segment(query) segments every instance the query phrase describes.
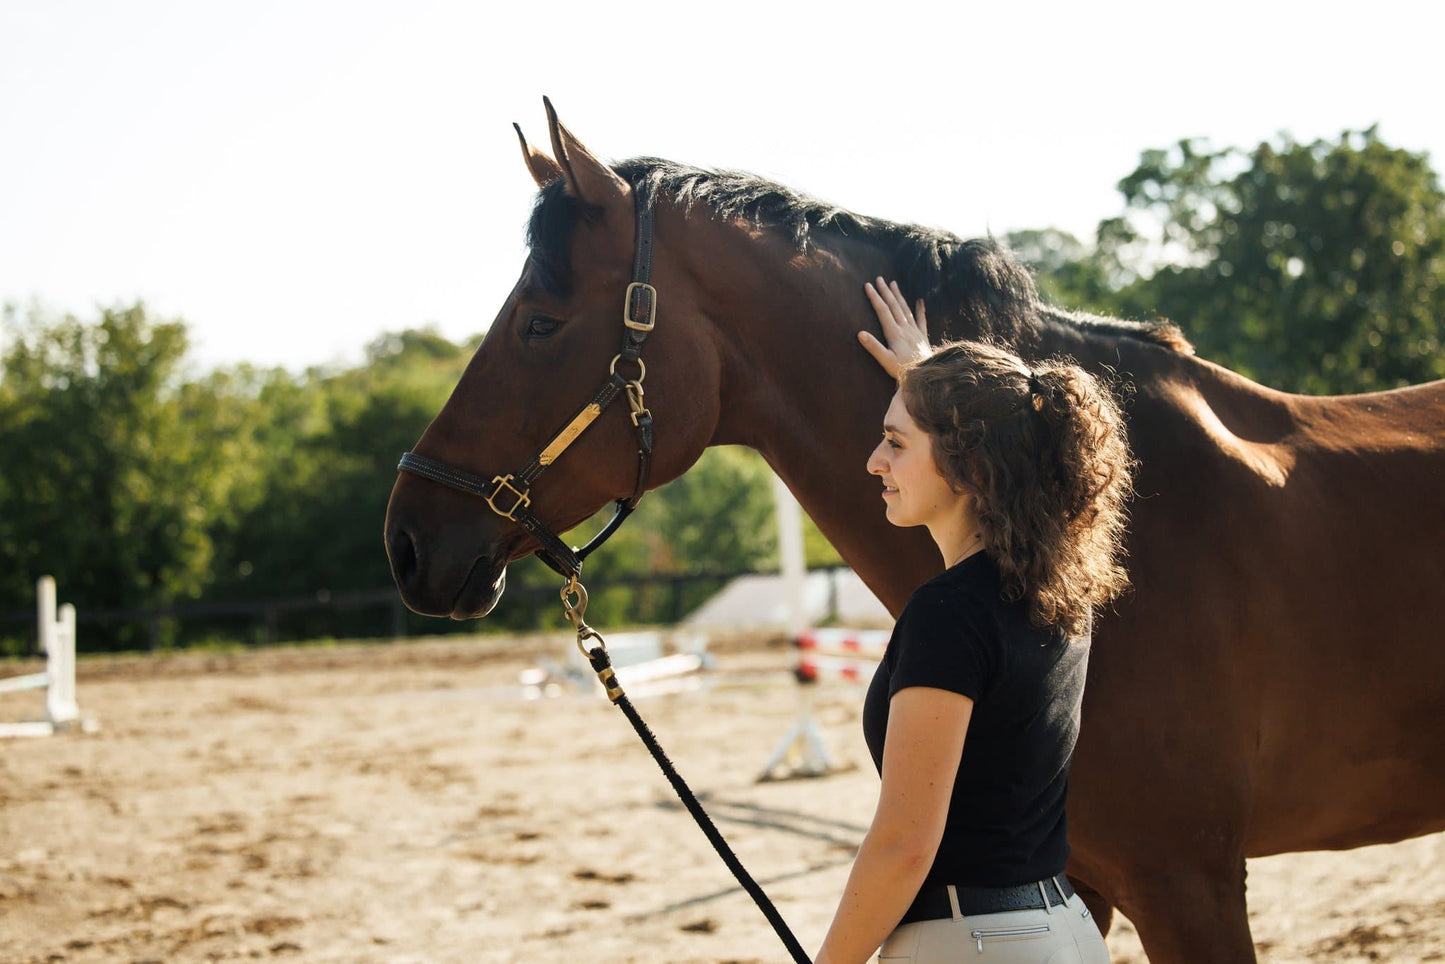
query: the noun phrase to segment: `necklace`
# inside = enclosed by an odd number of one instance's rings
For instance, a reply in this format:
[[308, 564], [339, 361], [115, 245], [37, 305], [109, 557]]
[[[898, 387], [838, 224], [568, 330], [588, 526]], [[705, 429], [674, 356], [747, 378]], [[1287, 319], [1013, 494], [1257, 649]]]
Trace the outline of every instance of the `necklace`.
[[983, 547], [976, 544], [981, 542], [981, 533], [976, 532], [970, 541], [966, 544], [965, 549], [957, 558], [947, 564], [946, 568], [951, 568], [959, 564], [965, 559], [979, 551]]

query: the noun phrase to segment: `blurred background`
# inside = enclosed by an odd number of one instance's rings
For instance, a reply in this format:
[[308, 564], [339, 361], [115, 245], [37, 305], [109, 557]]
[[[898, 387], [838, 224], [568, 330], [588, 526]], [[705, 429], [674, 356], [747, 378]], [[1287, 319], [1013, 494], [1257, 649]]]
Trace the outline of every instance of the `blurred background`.
[[[501, 607], [483, 624], [422, 620], [399, 607], [381, 543], [381, 521], [397, 463], [442, 404], [518, 274], [533, 186], [519, 158], [512, 121], [545, 146], [544, 92], [572, 130], [603, 158], [655, 155], [702, 166], [746, 169], [868, 215], [1005, 239], [1034, 267], [1049, 301], [1098, 313], [1175, 320], [1203, 356], [1278, 389], [1315, 394], [1369, 391], [1445, 377], [1445, 201], [1436, 167], [1445, 150], [1437, 67], [1445, 7], [1385, 2], [1338, 17], [1322, 5], [1104, 3], [995, 5], [896, 3], [854, 14], [826, 4], [631, 5], [318, 2], [8, 2], [0, 19], [0, 655], [32, 650], [34, 579], [49, 572], [80, 613], [81, 650], [253, 645], [285, 640], [518, 630], [555, 625], [555, 577], [531, 560], [513, 567]], [[675, 622], [738, 572], [777, 567], [769, 470], [751, 451], [714, 448], [688, 475], [652, 495], [593, 565], [608, 576], [593, 593], [595, 623]], [[837, 565], [832, 549], [810, 528], [809, 565]]]

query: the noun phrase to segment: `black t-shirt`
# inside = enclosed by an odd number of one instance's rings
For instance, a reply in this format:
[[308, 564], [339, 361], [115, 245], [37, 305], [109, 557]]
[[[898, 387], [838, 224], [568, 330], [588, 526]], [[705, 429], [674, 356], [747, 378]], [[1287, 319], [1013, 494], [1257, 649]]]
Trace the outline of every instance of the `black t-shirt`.
[[974, 702], [942, 840], [924, 885], [1008, 886], [1035, 881], [1063, 871], [1068, 855], [1065, 809], [1068, 770], [1077, 735], [1089, 645], [1088, 638], [1068, 640], [1059, 628], [1039, 629], [1029, 623], [1026, 604], [1003, 601], [999, 570], [984, 552], [978, 552], [918, 588], [900, 615], [881, 664], [872, 681], [864, 703], [863, 728], [870, 753], [881, 772], [890, 698], [902, 688], [924, 686], [958, 692]]

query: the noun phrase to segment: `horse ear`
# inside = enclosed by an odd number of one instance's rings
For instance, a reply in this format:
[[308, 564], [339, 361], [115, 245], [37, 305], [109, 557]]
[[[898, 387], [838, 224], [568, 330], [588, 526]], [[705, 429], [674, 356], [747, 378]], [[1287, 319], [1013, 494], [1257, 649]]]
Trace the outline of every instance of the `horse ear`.
[[544, 103], [548, 116], [553, 152], [566, 182], [567, 192], [589, 204], [605, 207], [631, 196], [631, 187], [608, 166], [596, 159], [575, 136], [561, 124], [549, 99], [544, 96]]
[[544, 188], [564, 176], [562, 169], [555, 161], [544, 153], [530, 146], [527, 142], [520, 126], [514, 122], [514, 128], [518, 136], [525, 161], [539, 189]]

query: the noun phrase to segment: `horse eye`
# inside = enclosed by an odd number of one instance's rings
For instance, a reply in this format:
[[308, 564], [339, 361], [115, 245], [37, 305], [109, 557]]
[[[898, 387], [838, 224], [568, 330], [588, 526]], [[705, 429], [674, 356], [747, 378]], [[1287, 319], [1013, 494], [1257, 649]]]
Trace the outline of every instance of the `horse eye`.
[[560, 320], [543, 316], [535, 316], [529, 322], [526, 331], [526, 337], [540, 339], [549, 337], [557, 331], [564, 323]]

